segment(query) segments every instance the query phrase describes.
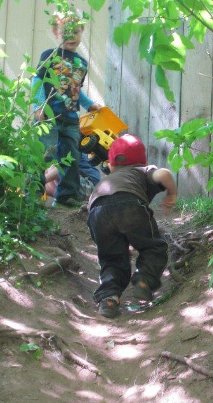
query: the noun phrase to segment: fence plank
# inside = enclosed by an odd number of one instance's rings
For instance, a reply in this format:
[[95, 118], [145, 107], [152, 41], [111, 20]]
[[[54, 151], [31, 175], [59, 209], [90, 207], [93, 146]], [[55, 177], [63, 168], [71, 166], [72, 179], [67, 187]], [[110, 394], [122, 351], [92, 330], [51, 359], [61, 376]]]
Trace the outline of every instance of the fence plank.
[[105, 104], [104, 95], [104, 82], [106, 63], [106, 42], [108, 26], [108, 19], [105, 17], [108, 15], [109, 11], [106, 3], [98, 13], [96, 11], [92, 10], [92, 17], [90, 35], [89, 60], [89, 81], [88, 83], [89, 95], [94, 101], [99, 103], [103, 106]]
[[[186, 66], [182, 81], [181, 96], [181, 122], [201, 117], [211, 119], [212, 87], [212, 58], [207, 54], [213, 55], [213, 37], [212, 33], [208, 33], [205, 43], [201, 45], [196, 45], [196, 48], [189, 53], [187, 57]], [[209, 177], [209, 169], [196, 166], [189, 169], [182, 169], [179, 175], [178, 183], [179, 193], [184, 197], [189, 197], [193, 195], [207, 195], [206, 184]], [[194, 150], [194, 154], [196, 154], [196, 148], [200, 151], [209, 151], [209, 137], [200, 142], [196, 142], [193, 146]]]
[[179, 125], [180, 92], [181, 74], [177, 72], [168, 72], [167, 75], [169, 82], [171, 88], [174, 93], [175, 99], [174, 103], [170, 102], [166, 99], [162, 89], [157, 86], [155, 79], [155, 66], [152, 70], [152, 78], [150, 96], [150, 107], [149, 130], [149, 138], [148, 153], [149, 163], [164, 167], [168, 166], [167, 159], [168, 154], [171, 148], [170, 144], [164, 140], [157, 140], [153, 135], [154, 132], [163, 129], [176, 129]]
[[122, 67], [121, 94], [121, 105], [120, 112], [123, 119], [129, 126], [129, 132], [138, 135], [144, 142], [147, 147], [148, 141], [149, 111], [149, 95], [150, 89], [151, 69], [149, 64], [139, 58], [138, 46], [139, 44], [139, 37], [133, 37], [128, 46], [125, 46], [123, 50]]
[[120, 115], [121, 90], [122, 58], [122, 47], [117, 47], [112, 39], [113, 37], [114, 28], [121, 22], [122, 16], [120, 4], [111, 0], [109, 2], [109, 25], [108, 38], [106, 38], [106, 51], [107, 59], [106, 66], [105, 89], [105, 102], [116, 114]]
[[[7, 9], [8, 3], [4, 2], [0, 8], [0, 22], [1, 20], [0, 29], [0, 38], [3, 39], [4, 42], [6, 42], [6, 36], [7, 18]], [[3, 71], [4, 70], [5, 58], [0, 58], [0, 67]], [[6, 51], [6, 47], [2, 45], [0, 46], [2, 50]]]
[[[6, 45], [6, 52], [9, 56], [5, 63], [5, 72], [11, 77], [16, 77], [20, 72], [20, 66], [24, 60], [23, 55], [27, 52], [31, 57], [32, 53], [32, 42], [33, 34], [34, 16], [34, 12], [35, 0], [27, 1], [29, 0], [22, 0], [20, 3], [8, 0], [7, 17], [6, 33], [5, 37]], [[28, 23], [26, 25], [23, 21]]]
[[47, 8], [43, 0], [36, 0], [36, 4], [34, 18], [34, 24], [33, 47], [33, 53], [32, 62], [34, 66], [37, 66], [40, 58], [41, 53], [45, 50], [49, 48], [53, 48], [57, 46], [58, 42], [54, 36], [51, 27], [48, 22], [51, 16], [46, 15], [44, 11], [46, 9], [51, 12], [53, 10], [50, 6]]

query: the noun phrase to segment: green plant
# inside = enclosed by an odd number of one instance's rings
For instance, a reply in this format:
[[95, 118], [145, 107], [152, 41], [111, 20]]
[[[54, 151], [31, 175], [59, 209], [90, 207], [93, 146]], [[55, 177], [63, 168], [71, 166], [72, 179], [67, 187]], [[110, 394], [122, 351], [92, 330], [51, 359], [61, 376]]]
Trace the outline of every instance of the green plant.
[[17, 79], [10, 79], [0, 70], [0, 142], [1, 146], [0, 165], [0, 232], [1, 236], [0, 243], [0, 261], [6, 263], [13, 258], [20, 247], [25, 247], [25, 242], [34, 240], [39, 233], [51, 230], [52, 226], [38, 194], [42, 193], [41, 182], [42, 173], [46, 167], [43, 156], [44, 148], [42, 144], [39, 140], [39, 136], [45, 132], [49, 133], [49, 124], [38, 125], [34, 124], [30, 110], [31, 105], [34, 101], [34, 95], [31, 91], [30, 86], [30, 80], [25, 76], [28, 74], [34, 74], [35, 70], [29, 64], [29, 57], [25, 55], [25, 60], [21, 67], [21, 73]]
[[[170, 164], [173, 171], [178, 172], [182, 167], [189, 168], [193, 166], [198, 164], [203, 167], [213, 169], [213, 142], [210, 142], [209, 147], [209, 151], [205, 152], [199, 151], [194, 144], [196, 141], [201, 140], [206, 137], [210, 139], [210, 136], [213, 131], [213, 121], [209, 121], [205, 119], [195, 119], [184, 123], [182, 126], [175, 130], [161, 130], [154, 133], [155, 137], [158, 139], [164, 139], [168, 142], [173, 144], [173, 148], [168, 155], [168, 161]], [[207, 190], [213, 189], [213, 177], [211, 177], [208, 182], [207, 186]]]
[[207, 197], [205, 197], [198, 196], [188, 199], [181, 199], [181, 198], [177, 200], [176, 208], [184, 213], [192, 213], [192, 215], [191, 222], [195, 224], [195, 226], [200, 226], [209, 224], [212, 225], [213, 223], [213, 200]]
[[[210, 275], [209, 284], [209, 288], [213, 288], [213, 270]], [[213, 266], [213, 254], [210, 258], [209, 262], [208, 263], [208, 267], [209, 267]]]
[[32, 357], [37, 360], [41, 359], [42, 355], [43, 355], [43, 351], [41, 347], [40, 347], [34, 343], [22, 343], [20, 346], [20, 351], [23, 352], [29, 353], [30, 352], [32, 353]]

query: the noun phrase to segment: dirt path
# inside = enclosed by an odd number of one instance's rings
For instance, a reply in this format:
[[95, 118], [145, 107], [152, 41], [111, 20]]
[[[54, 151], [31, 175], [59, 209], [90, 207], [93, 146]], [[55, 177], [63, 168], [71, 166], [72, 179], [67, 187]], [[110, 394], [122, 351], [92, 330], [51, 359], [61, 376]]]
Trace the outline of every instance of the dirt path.
[[[50, 213], [60, 225], [60, 232], [49, 238], [42, 238], [34, 247], [46, 254], [54, 250], [64, 258], [58, 272], [40, 278], [36, 275], [47, 263], [44, 258], [39, 261], [25, 253], [21, 254], [19, 263], [1, 272], [0, 285], [0, 337], [1, 341], [0, 360], [0, 402], [9, 403], [34, 402], [110, 402], [202, 402], [209, 403], [213, 401], [213, 291], [208, 288], [209, 269], [207, 265], [209, 256], [213, 253], [212, 239], [205, 236], [208, 228], [202, 230], [203, 244], [184, 265], [182, 272], [186, 280], [178, 286], [167, 270], [164, 275], [162, 288], [156, 297], [164, 297], [165, 301], [158, 299], [158, 303], [147, 310], [131, 311], [137, 308], [132, 304], [131, 285], [122, 297], [122, 314], [118, 319], [110, 320], [99, 316], [91, 296], [98, 282], [98, 270], [96, 249], [90, 238], [86, 223], [86, 214], [66, 209], [61, 209]], [[167, 221], [159, 218], [160, 225], [175, 236], [194, 231], [178, 217]], [[34, 351], [24, 352], [20, 351], [20, 346], [24, 343], [30, 343], [43, 356], [36, 360]], [[166, 358], [161, 355], [165, 350], [179, 357]], [[185, 363], [177, 361], [184, 358], [188, 359]], [[210, 376], [201, 373], [204, 368]]]

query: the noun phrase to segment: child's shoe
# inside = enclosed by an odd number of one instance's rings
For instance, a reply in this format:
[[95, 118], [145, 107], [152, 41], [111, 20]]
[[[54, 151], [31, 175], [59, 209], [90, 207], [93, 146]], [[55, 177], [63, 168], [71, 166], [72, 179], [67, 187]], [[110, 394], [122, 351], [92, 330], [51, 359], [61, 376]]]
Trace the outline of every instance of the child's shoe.
[[120, 304], [119, 299], [117, 296], [110, 296], [100, 301], [99, 306], [99, 313], [103, 316], [107, 317], [108, 318], [113, 318], [119, 315], [120, 314], [119, 309]]
[[138, 299], [139, 300], [143, 300], [148, 302], [153, 300], [153, 295], [151, 290], [148, 285], [143, 282], [144, 281], [140, 281], [134, 285], [133, 293], [134, 297]]

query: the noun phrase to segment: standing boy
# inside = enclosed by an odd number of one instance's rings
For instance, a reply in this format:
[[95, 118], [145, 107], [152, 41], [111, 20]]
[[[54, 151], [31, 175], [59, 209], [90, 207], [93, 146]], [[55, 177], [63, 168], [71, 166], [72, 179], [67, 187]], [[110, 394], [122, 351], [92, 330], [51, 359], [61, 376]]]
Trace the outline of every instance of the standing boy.
[[[99, 313], [108, 318], [113, 318], [119, 314], [120, 297], [131, 280], [134, 287], [134, 296], [140, 300], [151, 301], [153, 297], [153, 293], [161, 284], [160, 278], [167, 263], [167, 244], [161, 237], [155, 220], [153, 216], [153, 211], [149, 208], [149, 204], [156, 194], [162, 191], [167, 191], [162, 203], [164, 210], [169, 210], [176, 203], [176, 187], [173, 177], [168, 169], [151, 166], [146, 166], [146, 157], [144, 145], [140, 139], [130, 134], [125, 134], [113, 142], [108, 154], [110, 174], [102, 179], [96, 186], [90, 197], [88, 207], [89, 211], [88, 224], [93, 240], [97, 244], [100, 269], [100, 285], [94, 294], [94, 301], [99, 304]], [[129, 254], [129, 245], [139, 252], [136, 261], [136, 270], [131, 278], [131, 268]]]
[[[64, 172], [60, 179], [56, 192], [56, 201], [62, 204], [70, 205], [82, 199], [80, 188], [80, 177], [79, 166], [81, 155], [79, 148], [80, 137], [79, 122], [79, 115], [80, 103], [89, 111], [96, 110], [100, 107], [87, 97], [81, 90], [87, 71], [87, 63], [85, 59], [76, 52], [76, 50], [81, 41], [84, 23], [72, 8], [66, 15], [59, 13], [55, 13], [52, 23], [54, 33], [61, 43], [57, 49], [48, 49], [42, 53], [36, 76], [34, 82], [42, 80], [42, 88], [39, 90], [44, 92], [43, 102], [47, 101], [53, 111], [55, 116], [56, 124], [51, 130], [49, 134], [44, 136], [42, 140], [46, 148], [57, 143], [57, 158]], [[45, 120], [44, 106], [39, 106], [35, 112], [35, 120], [40, 121]], [[60, 161], [70, 152], [74, 160], [71, 165], [67, 167]], [[42, 99], [37, 102], [41, 105]]]

